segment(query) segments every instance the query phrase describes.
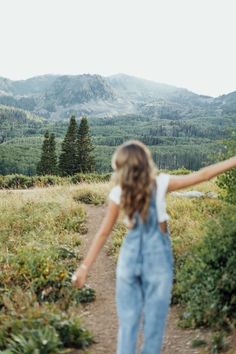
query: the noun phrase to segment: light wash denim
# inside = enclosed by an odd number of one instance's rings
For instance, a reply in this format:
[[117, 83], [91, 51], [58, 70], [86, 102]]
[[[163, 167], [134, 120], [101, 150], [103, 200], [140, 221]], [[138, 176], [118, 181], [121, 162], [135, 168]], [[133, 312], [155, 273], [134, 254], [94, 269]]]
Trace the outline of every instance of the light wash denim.
[[173, 278], [173, 260], [171, 244], [169, 232], [163, 233], [159, 227], [156, 207], [155, 196], [155, 190], [151, 199], [147, 221], [144, 224], [139, 216], [136, 212], [135, 218], [136, 222], [133, 228], [129, 230], [124, 240], [121, 248], [116, 271], [116, 298], [119, 327], [117, 349], [117, 354], [136, 354], [136, 347], [137, 337], [142, 315], [143, 319], [143, 326], [144, 340], [141, 354], [160, 354], [161, 350], [166, 321], [170, 303]]

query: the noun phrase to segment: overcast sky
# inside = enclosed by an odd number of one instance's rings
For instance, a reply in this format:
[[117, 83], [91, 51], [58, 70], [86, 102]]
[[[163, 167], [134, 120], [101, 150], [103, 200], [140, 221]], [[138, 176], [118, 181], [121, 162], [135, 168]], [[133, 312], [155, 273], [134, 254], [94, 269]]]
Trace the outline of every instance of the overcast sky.
[[118, 73], [124, 73], [189, 89], [198, 93], [215, 96], [236, 90], [236, 52], [235, 48], [236, 28], [236, 0], [0, 0], [0, 76], [12, 79], [24, 79], [29, 77], [48, 73], [59, 74], [70, 74], [95, 73], [107, 76]]

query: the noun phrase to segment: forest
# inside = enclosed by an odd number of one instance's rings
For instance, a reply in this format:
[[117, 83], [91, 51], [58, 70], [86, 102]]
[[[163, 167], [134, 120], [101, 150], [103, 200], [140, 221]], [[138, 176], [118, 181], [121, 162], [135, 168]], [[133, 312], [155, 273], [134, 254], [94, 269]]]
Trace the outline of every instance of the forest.
[[[232, 116], [217, 117], [213, 116], [188, 119], [162, 119], [150, 116], [136, 115], [124, 115], [120, 116], [98, 118], [88, 117], [92, 140], [95, 147], [94, 154], [96, 165], [96, 172], [103, 173], [111, 171], [110, 158], [116, 146], [130, 139], [139, 139], [149, 146], [159, 169], [169, 169], [186, 168], [192, 170], [198, 169], [209, 163], [216, 161], [224, 148], [224, 141], [228, 139], [236, 127], [236, 119]], [[62, 142], [70, 119], [65, 119], [61, 121], [46, 120], [31, 113], [12, 107], [0, 106], [0, 174], [5, 175], [18, 173], [32, 176], [36, 174], [36, 168], [40, 158], [40, 153], [44, 135], [47, 130], [55, 135], [57, 156], [60, 154]], [[80, 117], [75, 117], [79, 121]]]

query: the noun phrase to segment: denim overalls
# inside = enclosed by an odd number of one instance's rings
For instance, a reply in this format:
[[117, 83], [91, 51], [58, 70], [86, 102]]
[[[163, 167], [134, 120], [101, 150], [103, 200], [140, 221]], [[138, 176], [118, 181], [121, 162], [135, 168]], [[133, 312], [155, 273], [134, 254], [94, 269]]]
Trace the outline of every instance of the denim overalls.
[[119, 324], [117, 354], [135, 354], [137, 337], [142, 313], [143, 315], [143, 323], [144, 341], [141, 354], [157, 354], [161, 353], [162, 341], [170, 302], [173, 277], [173, 261], [170, 237], [168, 232], [164, 233], [159, 228], [155, 197], [156, 189], [155, 187], [151, 198], [147, 221], [143, 222], [137, 212], [135, 218], [136, 222], [133, 228], [129, 230], [123, 242], [119, 255], [116, 273], [116, 299]]

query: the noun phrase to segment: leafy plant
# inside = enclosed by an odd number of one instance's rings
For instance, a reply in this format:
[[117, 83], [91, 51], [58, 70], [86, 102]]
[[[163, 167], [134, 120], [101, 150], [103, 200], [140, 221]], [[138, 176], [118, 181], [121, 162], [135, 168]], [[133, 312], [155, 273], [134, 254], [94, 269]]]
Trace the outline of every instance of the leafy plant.
[[207, 345], [207, 342], [205, 340], [198, 338], [197, 338], [193, 340], [192, 343], [192, 348], [194, 348], [203, 347]]
[[76, 314], [76, 310], [71, 307], [66, 313], [60, 309], [54, 304], [41, 304], [37, 303], [30, 293], [26, 293], [25, 301], [23, 304], [23, 294], [20, 293], [15, 300], [7, 300], [7, 306], [4, 313], [0, 313], [0, 349], [10, 349], [13, 347], [15, 342], [20, 341], [27, 349], [29, 346], [31, 350], [33, 346], [37, 349], [41, 349], [44, 345], [45, 353], [47, 353], [45, 348], [51, 348], [57, 345], [59, 349], [65, 347], [76, 348], [84, 348], [93, 342], [93, 338], [90, 332], [83, 327], [79, 318]]
[[55, 326], [64, 345], [66, 347], [82, 348], [83, 349], [85, 348], [92, 343], [93, 339], [90, 333], [82, 327], [79, 318], [75, 318], [73, 319], [65, 320], [55, 325]]
[[182, 265], [177, 268], [175, 294], [179, 302], [185, 306], [181, 323], [184, 326], [189, 326], [194, 327], [202, 325], [207, 325], [216, 328], [230, 328], [233, 321], [236, 315], [236, 224], [236, 211], [235, 207], [226, 206], [219, 219], [209, 224], [208, 232], [201, 242], [188, 251]]
[[62, 346], [62, 342], [61, 342], [58, 334], [54, 328], [48, 325], [47, 327], [29, 330], [30, 329], [25, 329], [22, 334], [12, 335], [8, 342], [7, 349], [13, 354], [55, 354], [59, 352], [59, 350]]
[[[236, 203], [236, 168], [235, 168], [226, 172], [222, 175], [221, 175], [217, 178], [217, 182], [218, 186], [224, 190], [225, 194], [223, 195], [223, 199], [224, 199], [228, 202], [234, 204]], [[236, 155], [236, 141], [235, 132], [232, 132], [232, 137], [230, 141], [226, 141], [225, 144], [226, 151], [223, 155], [223, 158], [229, 158], [235, 155]]]
[[76, 296], [76, 301], [79, 303], [86, 303], [91, 302], [95, 300], [96, 295], [95, 290], [87, 286], [82, 287], [84, 288], [79, 289]]
[[227, 348], [227, 343], [226, 345], [225, 337], [223, 332], [218, 332], [213, 336], [211, 340], [211, 344], [210, 353], [213, 354], [217, 354], [223, 351]]
[[110, 180], [111, 174], [112, 173], [100, 173], [102, 174], [94, 173], [78, 173], [70, 177], [70, 179], [71, 183], [75, 184], [84, 182], [88, 183], [103, 182], [107, 182]]
[[77, 193], [74, 197], [75, 200], [86, 204], [100, 205], [105, 203], [106, 198], [103, 193], [95, 191], [93, 191], [89, 189], [85, 189], [77, 192]]

